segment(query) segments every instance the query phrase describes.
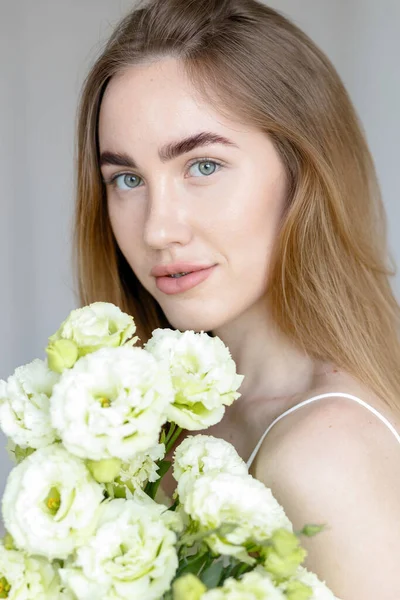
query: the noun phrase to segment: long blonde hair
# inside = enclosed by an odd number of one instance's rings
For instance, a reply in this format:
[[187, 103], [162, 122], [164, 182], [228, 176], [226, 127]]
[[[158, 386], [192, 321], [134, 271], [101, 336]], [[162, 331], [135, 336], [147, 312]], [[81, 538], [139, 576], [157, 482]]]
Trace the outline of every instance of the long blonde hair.
[[181, 60], [190, 79], [206, 100], [219, 110], [257, 127], [271, 137], [285, 164], [290, 185], [286, 211], [278, 239], [268, 292], [274, 318], [281, 329], [297, 346], [315, 358], [330, 361], [355, 376], [393, 407], [399, 407], [400, 379], [399, 306], [390, 288], [385, 216], [372, 159], [354, 109], [342, 83], [332, 64], [307, 36], [279, 13], [253, 0], [153, 0], [128, 14], [117, 27], [86, 79], [81, 98], [78, 123], [77, 186], [75, 245], [79, 291], [82, 304], [100, 300], [113, 302], [135, 317], [140, 337], [145, 341], [156, 327], [169, 326], [159, 305], [138, 281], [117, 246], [108, 218], [105, 191], [99, 170], [97, 133], [99, 109], [104, 91], [112, 76], [126, 68], [155, 57], [173, 56]]

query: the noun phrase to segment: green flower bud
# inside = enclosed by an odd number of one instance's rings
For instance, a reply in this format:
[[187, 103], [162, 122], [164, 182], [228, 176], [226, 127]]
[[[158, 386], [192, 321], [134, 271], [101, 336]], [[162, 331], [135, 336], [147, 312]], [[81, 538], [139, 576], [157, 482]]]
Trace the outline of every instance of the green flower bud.
[[316, 535], [325, 529], [325, 525], [313, 525], [309, 524], [304, 527], [300, 533], [302, 535], [304, 535], [308, 537], [311, 537]]
[[74, 341], [66, 339], [60, 339], [49, 343], [46, 349], [48, 360], [48, 365], [50, 369], [58, 373], [62, 373], [66, 369], [72, 368], [78, 359], [78, 348]]
[[285, 593], [287, 600], [311, 600], [313, 594], [313, 590], [308, 586], [298, 581], [292, 581], [287, 584], [286, 588]]
[[275, 531], [272, 536], [270, 542], [270, 546], [265, 549], [265, 557], [264, 568], [274, 577], [278, 579], [286, 579], [294, 575], [298, 568], [304, 560], [307, 554], [306, 550], [301, 547], [298, 537], [293, 533], [283, 528]]
[[23, 448], [17, 445], [16, 445], [13, 451], [16, 461], [19, 465], [22, 461], [36, 451], [35, 450], [34, 448]]
[[122, 463], [120, 459], [116, 458], [112, 458], [110, 459], [104, 459], [99, 461], [95, 461], [89, 460], [86, 463], [88, 468], [96, 481], [100, 483], [109, 483], [113, 482], [120, 472]]
[[288, 555], [284, 557], [281, 556], [272, 549], [267, 552], [267, 556], [263, 567], [276, 579], [283, 580], [293, 576], [296, 572], [298, 568], [304, 560], [307, 554], [304, 548], [298, 547]]
[[[113, 486], [114, 494], [114, 498], [126, 498], [126, 487], [118, 484], [117, 484]], [[127, 487], [129, 487], [128, 484]]]
[[11, 586], [6, 578], [4, 576], [0, 578], [0, 598], [8, 598], [10, 590], [11, 590]]
[[3, 544], [6, 550], [15, 550], [16, 548], [13, 537], [8, 533], [6, 533], [2, 541], [3, 541]]
[[200, 600], [202, 596], [207, 590], [206, 586], [202, 583], [200, 579], [193, 574], [187, 574], [174, 581], [172, 586], [173, 592], [173, 600]]
[[291, 555], [299, 546], [299, 540], [297, 536], [293, 533], [285, 529], [277, 529], [273, 534], [271, 540], [272, 545], [276, 553], [281, 557], [286, 557]]

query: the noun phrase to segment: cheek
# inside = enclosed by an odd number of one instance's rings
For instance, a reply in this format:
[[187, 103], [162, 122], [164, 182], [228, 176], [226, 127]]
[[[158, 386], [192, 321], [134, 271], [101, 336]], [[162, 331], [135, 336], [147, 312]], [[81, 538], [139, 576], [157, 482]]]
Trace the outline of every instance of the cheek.
[[262, 251], [265, 252], [274, 245], [282, 218], [285, 204], [286, 192], [286, 186], [280, 179], [271, 181], [254, 177], [241, 180], [237, 185], [229, 187], [224, 196], [215, 202], [209, 229], [219, 230], [230, 245], [239, 249], [244, 256]]
[[286, 198], [286, 186], [279, 182], [264, 182], [250, 186], [246, 189], [241, 190], [241, 198], [236, 197], [238, 202], [235, 208], [226, 214], [226, 240], [229, 245], [230, 253], [234, 260], [232, 267], [236, 278], [240, 283], [243, 294], [247, 288], [247, 293], [255, 297], [262, 295], [266, 291], [271, 270], [274, 250], [282, 221]]
[[108, 201], [108, 214], [111, 227], [117, 243], [121, 251], [133, 269], [135, 259], [140, 260], [138, 254], [140, 246], [141, 232], [140, 216], [136, 214], [132, 214], [133, 210], [128, 210], [114, 201]]

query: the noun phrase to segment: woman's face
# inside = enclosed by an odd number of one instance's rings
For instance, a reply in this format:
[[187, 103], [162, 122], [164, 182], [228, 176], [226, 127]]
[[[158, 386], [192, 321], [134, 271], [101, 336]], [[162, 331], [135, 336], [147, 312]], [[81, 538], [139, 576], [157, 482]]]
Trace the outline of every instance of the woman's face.
[[270, 139], [260, 131], [224, 117], [203, 101], [186, 77], [180, 63], [175, 59], [170, 58], [128, 69], [111, 79], [101, 105], [99, 124], [99, 140], [102, 176], [106, 182], [108, 208], [111, 225], [120, 249], [140, 282], [158, 302], [172, 326], [182, 330], [215, 330], [246, 312], [265, 295], [273, 250], [286, 198], [286, 179], [283, 164]]

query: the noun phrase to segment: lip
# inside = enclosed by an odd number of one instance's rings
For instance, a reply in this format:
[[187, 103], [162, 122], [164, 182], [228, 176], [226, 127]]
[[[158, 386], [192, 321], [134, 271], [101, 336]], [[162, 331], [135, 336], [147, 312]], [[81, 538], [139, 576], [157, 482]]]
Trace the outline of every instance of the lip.
[[[213, 265], [188, 272], [188, 274], [179, 278], [172, 278], [167, 275], [156, 277], [156, 287], [162, 292], [168, 295], [183, 293], [197, 286], [209, 277], [217, 265]], [[174, 271], [172, 274], [179, 272], [186, 272], [182, 270]]]
[[197, 264], [186, 262], [178, 262], [167, 265], [158, 265], [152, 268], [150, 274], [155, 277], [164, 277], [169, 275], [173, 275], [179, 273], [192, 273], [198, 271], [205, 270], [215, 265]]

